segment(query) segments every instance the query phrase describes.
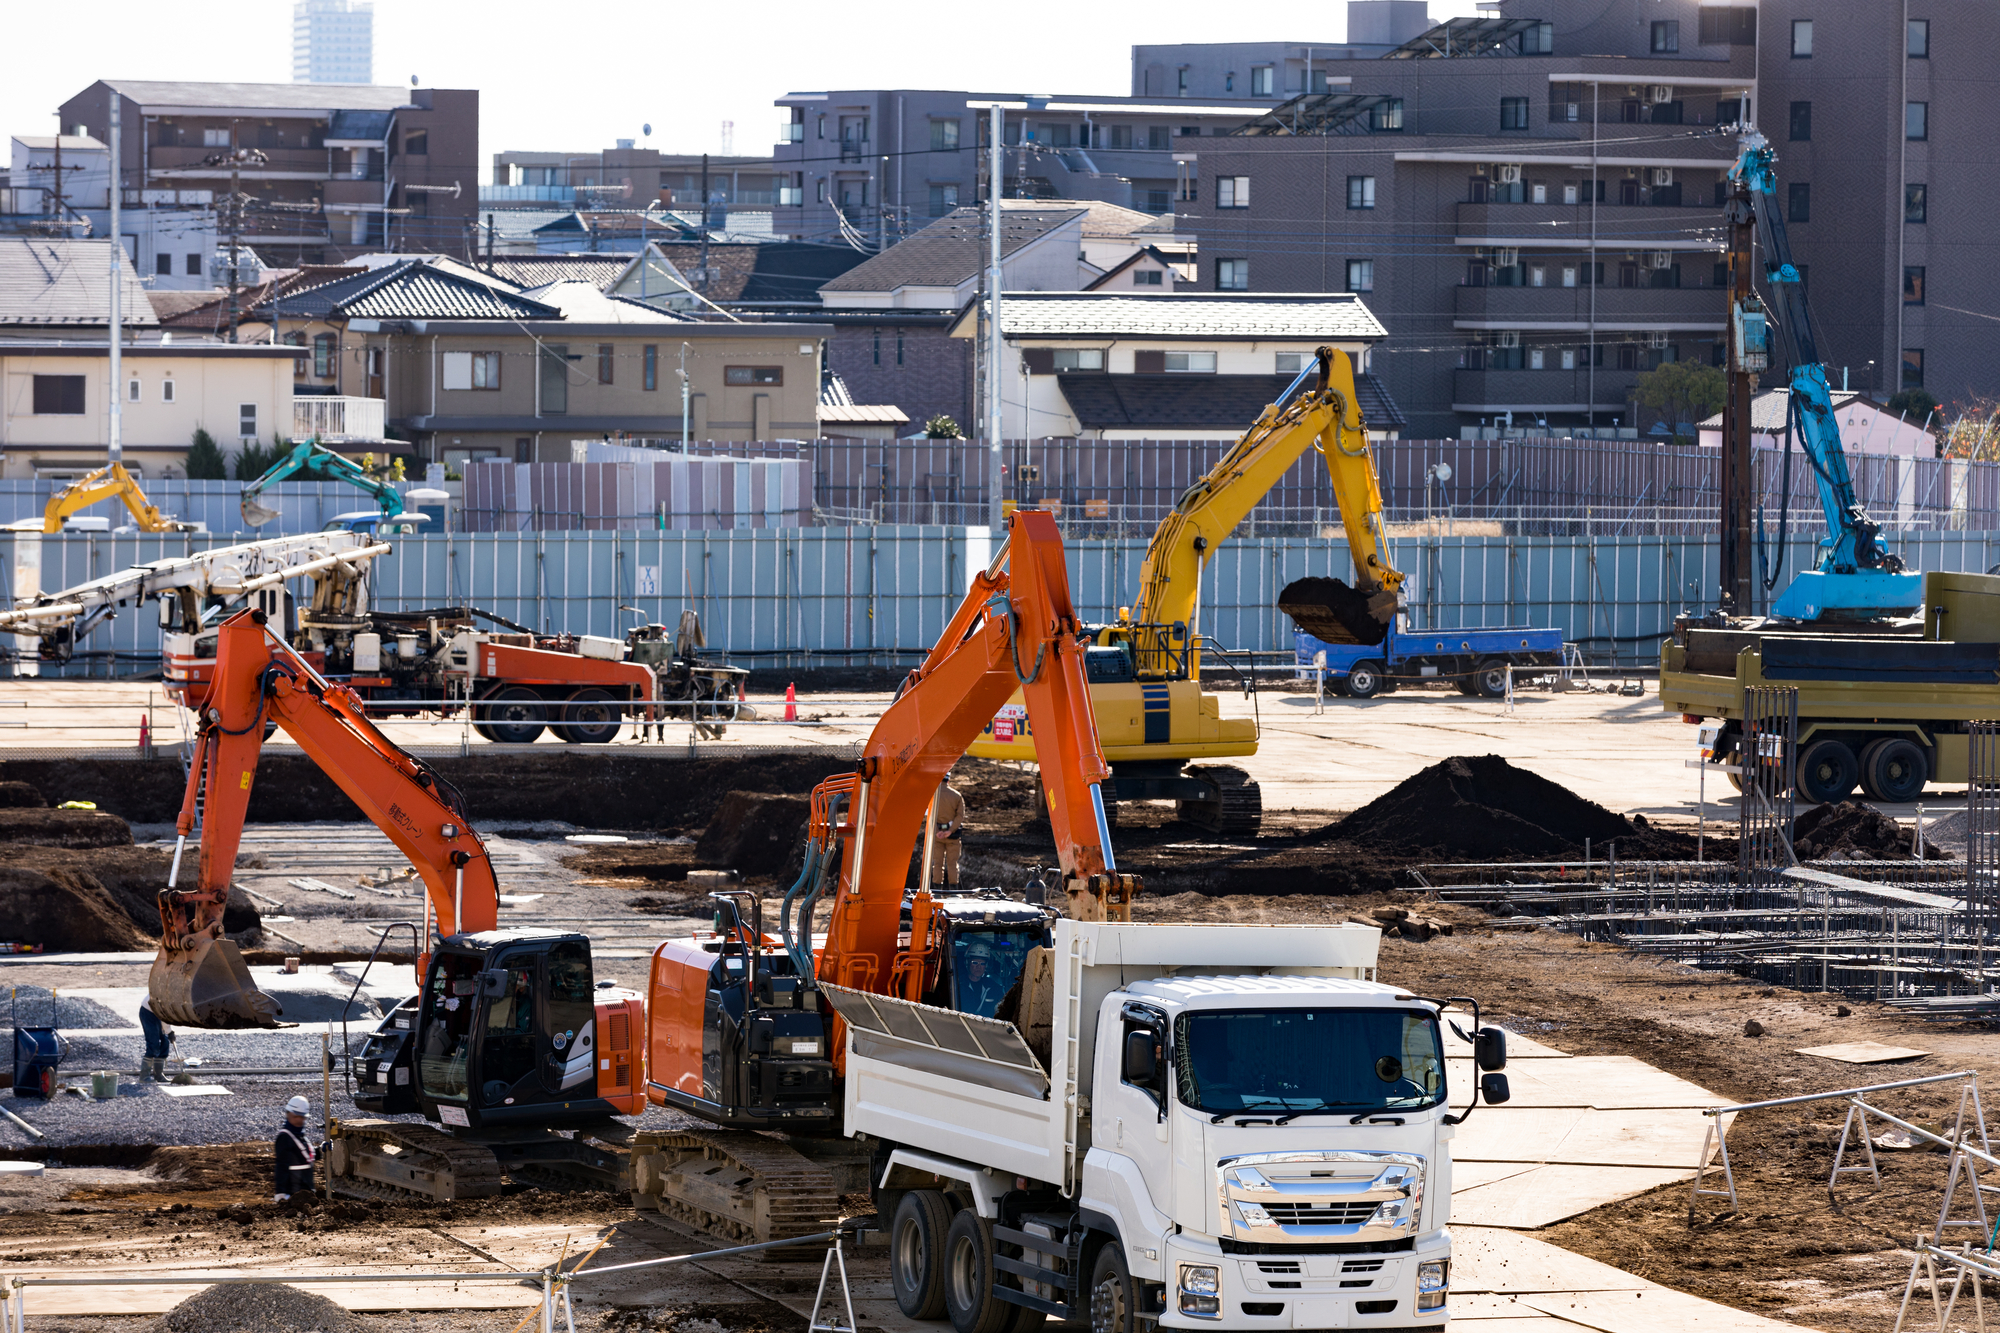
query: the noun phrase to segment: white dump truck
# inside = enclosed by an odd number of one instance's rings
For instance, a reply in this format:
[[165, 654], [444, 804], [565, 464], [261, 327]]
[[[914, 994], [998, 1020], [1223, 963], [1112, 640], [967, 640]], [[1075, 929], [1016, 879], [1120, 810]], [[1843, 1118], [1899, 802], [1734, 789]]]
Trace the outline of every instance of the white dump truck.
[[[823, 988], [846, 1023], [845, 1130], [871, 1140], [877, 1201], [888, 1224], [893, 1285], [901, 1309], [914, 1319], [949, 1316], [958, 1333], [1010, 1333], [1048, 1317], [1089, 1323], [1093, 1333], [1133, 1333], [1142, 1321], [1172, 1328], [1441, 1330], [1449, 1314], [1451, 1139], [1463, 1115], [1448, 1107], [1442, 1003], [1374, 980], [1380, 935], [1374, 928], [1120, 924], [1061, 919], [1023, 977], [1017, 1024], [831, 986]], [[1458, 1094], [1459, 1106], [1507, 1100], [1504, 1033], [1480, 1027], [1471, 1005], [1480, 1088]]]

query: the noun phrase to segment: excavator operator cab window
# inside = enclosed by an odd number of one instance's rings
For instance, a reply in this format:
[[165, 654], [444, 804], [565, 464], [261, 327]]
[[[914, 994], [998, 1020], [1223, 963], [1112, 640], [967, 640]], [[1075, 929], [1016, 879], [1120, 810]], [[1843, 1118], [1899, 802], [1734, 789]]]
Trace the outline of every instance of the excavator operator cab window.
[[546, 955], [548, 1034], [549, 1049], [543, 1065], [544, 1084], [551, 1093], [568, 1093], [579, 1088], [594, 1089], [596, 1062], [594, 981], [589, 946], [582, 940], [563, 940], [551, 945]]
[[490, 970], [502, 973], [501, 993], [489, 1001], [480, 1048], [481, 1103], [490, 1106], [504, 1105], [512, 1100], [521, 1082], [532, 1077], [537, 1069], [537, 1026], [536, 1022], [537, 958], [533, 953], [518, 952], [501, 957]]
[[479, 974], [483, 965], [480, 956], [446, 951], [435, 959], [424, 995], [417, 1058], [419, 1083], [424, 1093], [433, 1098], [463, 1101], [468, 1095], [468, 1067], [479, 1000]]
[[959, 1012], [992, 1018], [1002, 1000], [1020, 978], [1028, 950], [1046, 940], [1046, 927], [1038, 923], [1024, 929], [967, 931], [954, 932], [951, 944], [953, 989], [953, 1007]]
[[1085, 648], [1084, 664], [1088, 684], [1128, 683], [1137, 680], [1136, 671], [1129, 647], [1122, 645]]

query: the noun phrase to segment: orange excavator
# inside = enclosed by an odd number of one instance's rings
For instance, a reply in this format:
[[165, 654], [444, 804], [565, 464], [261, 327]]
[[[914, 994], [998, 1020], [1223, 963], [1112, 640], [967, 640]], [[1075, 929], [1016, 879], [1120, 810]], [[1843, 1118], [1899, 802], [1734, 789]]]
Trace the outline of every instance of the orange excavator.
[[[202, 866], [196, 888], [161, 895], [168, 935], [151, 984], [161, 1017], [195, 1027], [274, 1023], [276, 1005], [256, 991], [218, 920], [266, 720], [286, 729], [412, 860], [428, 888], [417, 997], [396, 1008], [355, 1061], [356, 1105], [379, 1114], [418, 1112], [435, 1126], [380, 1120], [335, 1121], [329, 1153], [334, 1190], [364, 1196], [450, 1199], [498, 1192], [503, 1175], [631, 1188], [638, 1203], [683, 1215], [721, 1233], [764, 1240], [816, 1231], [837, 1210], [839, 1194], [867, 1187], [866, 1158], [843, 1138], [838, 1019], [817, 993], [821, 981], [991, 1016], [1049, 934], [1049, 911], [996, 890], [911, 893], [908, 869], [919, 842], [929, 865], [929, 810], [943, 776], [998, 708], [1020, 689], [1031, 717], [1061, 873], [1059, 907], [1079, 919], [1128, 920], [1138, 881], [1115, 870], [1100, 790], [1109, 773], [1098, 746], [1058, 530], [1046, 512], [1012, 515], [1007, 544], [974, 582], [939, 641], [877, 724], [856, 769], [815, 789], [805, 870], [784, 900], [779, 933], [765, 932], [760, 901], [748, 893], [717, 894], [716, 930], [661, 943], [652, 955], [645, 998], [596, 984], [586, 935], [495, 928], [498, 887], [484, 849], [450, 786], [379, 733], [342, 688], [327, 683], [248, 611], [225, 623], [182, 831], [190, 831], [197, 794], [206, 793]], [[717, 1130], [637, 1134], [613, 1117], [639, 1114], [648, 1102], [692, 1112]], [[814, 931], [816, 906], [831, 907], [823, 937]]]

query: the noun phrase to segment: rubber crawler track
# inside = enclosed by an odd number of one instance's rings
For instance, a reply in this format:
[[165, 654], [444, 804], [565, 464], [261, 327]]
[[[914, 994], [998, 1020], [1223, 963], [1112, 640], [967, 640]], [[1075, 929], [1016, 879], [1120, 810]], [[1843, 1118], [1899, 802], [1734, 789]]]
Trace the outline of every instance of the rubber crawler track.
[[672, 1158], [699, 1156], [740, 1173], [737, 1188], [746, 1195], [761, 1190], [767, 1195], [768, 1235], [732, 1216], [716, 1213], [668, 1195], [642, 1195], [645, 1204], [716, 1235], [748, 1243], [810, 1235], [830, 1228], [838, 1221], [839, 1201], [831, 1174], [784, 1144], [751, 1132], [719, 1130], [714, 1132], [641, 1132], [634, 1151], [656, 1148]]

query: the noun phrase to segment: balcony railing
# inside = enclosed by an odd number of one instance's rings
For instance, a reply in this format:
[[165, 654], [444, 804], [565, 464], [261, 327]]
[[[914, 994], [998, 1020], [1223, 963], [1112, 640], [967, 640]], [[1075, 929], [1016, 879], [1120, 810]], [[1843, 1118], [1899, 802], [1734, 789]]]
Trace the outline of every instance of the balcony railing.
[[[226, 148], [185, 145], [148, 148], [147, 172], [152, 177], [168, 176], [182, 178], [227, 178], [232, 171], [228, 164], [213, 166], [207, 164], [207, 159], [227, 154]], [[269, 172], [306, 173], [322, 177], [333, 175], [326, 149], [291, 148], [260, 150], [266, 160], [260, 165], [242, 167], [242, 175], [252, 179]]]
[[[1622, 410], [1639, 371], [1598, 366], [1593, 377], [1589, 369], [1580, 367], [1573, 370], [1455, 370], [1452, 402], [1458, 410], [1506, 411], [1559, 410], [1589, 403], [1599, 410]], [[1555, 348], [1544, 354], [1553, 358], [1560, 354]]]
[[776, 143], [797, 143], [803, 141], [805, 126], [801, 123], [782, 123], [779, 127]]
[[[1597, 288], [1593, 315], [1597, 324], [1662, 324], [1701, 329], [1721, 329], [1726, 323], [1727, 289], [1712, 287], [1654, 288], [1606, 286]], [[1586, 286], [1512, 287], [1514, 286], [1460, 286], [1454, 293], [1457, 319], [1487, 323], [1588, 322], [1593, 318], [1592, 289]], [[1586, 262], [1552, 255], [1545, 261], [1551, 278], [1559, 278], [1561, 264]], [[1607, 271], [1615, 274], [1615, 266], [1607, 263]]]
[[293, 399], [292, 439], [315, 439], [325, 444], [375, 444], [384, 441], [384, 400], [371, 398], [324, 396], [304, 396]]

